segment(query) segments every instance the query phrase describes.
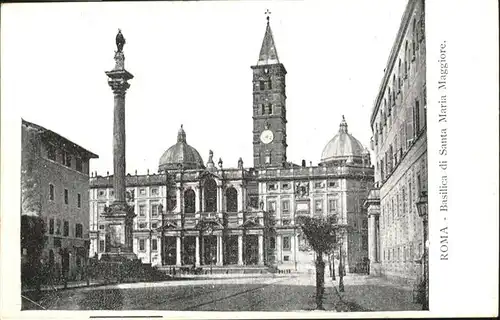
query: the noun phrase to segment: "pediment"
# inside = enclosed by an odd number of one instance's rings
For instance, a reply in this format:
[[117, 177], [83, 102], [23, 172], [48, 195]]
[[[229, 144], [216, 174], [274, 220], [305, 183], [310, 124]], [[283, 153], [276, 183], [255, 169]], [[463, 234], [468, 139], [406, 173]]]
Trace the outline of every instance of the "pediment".
[[248, 218], [241, 226], [241, 227], [248, 228], [263, 228], [263, 226], [262, 225], [258, 223], [256, 218]]
[[166, 221], [162, 227], [160, 228], [164, 230], [173, 229], [177, 229], [178, 227], [176, 222], [170, 221]]
[[205, 171], [200, 172], [198, 178], [203, 181], [204, 180], [208, 178], [212, 178], [216, 180], [221, 180], [221, 177], [217, 174], [213, 172], [207, 170], [203, 170]]
[[209, 229], [213, 230], [217, 230], [222, 229], [224, 228], [219, 218], [203, 218], [196, 224], [195, 229], [205, 230], [209, 230]]

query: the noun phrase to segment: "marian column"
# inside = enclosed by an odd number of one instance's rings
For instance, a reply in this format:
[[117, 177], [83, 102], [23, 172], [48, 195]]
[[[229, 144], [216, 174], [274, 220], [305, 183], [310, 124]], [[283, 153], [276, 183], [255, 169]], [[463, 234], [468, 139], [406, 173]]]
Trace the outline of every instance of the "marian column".
[[132, 240], [133, 219], [135, 215], [133, 211], [133, 207], [129, 206], [126, 201], [126, 189], [125, 172], [126, 168], [125, 153], [125, 94], [130, 85], [127, 81], [133, 78], [132, 74], [125, 70], [124, 65], [125, 58], [123, 52], [123, 47], [125, 43], [125, 39], [119, 29], [116, 39], [117, 50], [115, 53], [115, 66], [113, 70], [105, 72], [108, 77], [108, 83], [112, 90], [114, 95], [114, 112], [113, 135], [113, 163], [114, 167], [113, 184], [115, 199], [104, 214], [106, 221], [106, 252], [134, 257], [132, 246]]

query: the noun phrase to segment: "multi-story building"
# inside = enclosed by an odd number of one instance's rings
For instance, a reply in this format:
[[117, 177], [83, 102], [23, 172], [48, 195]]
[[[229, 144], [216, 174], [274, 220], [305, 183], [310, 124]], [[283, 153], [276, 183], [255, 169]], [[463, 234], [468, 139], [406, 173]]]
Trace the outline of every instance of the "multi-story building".
[[422, 221], [418, 214], [415, 203], [421, 192], [427, 190], [427, 147], [426, 124], [426, 65], [424, 0], [410, 0], [405, 10], [397, 36], [391, 51], [384, 75], [371, 117], [372, 147], [375, 153], [375, 189], [371, 190], [367, 204], [369, 219], [369, 238], [371, 273], [384, 276], [404, 279], [414, 282], [422, 274], [421, 259], [424, 252]]
[[[253, 167], [245, 168], [240, 157], [237, 168], [225, 168], [221, 159], [214, 163], [212, 150], [206, 164], [196, 149], [187, 143], [186, 133], [181, 125], [176, 142], [160, 157], [158, 174], [128, 175], [126, 181], [129, 203], [135, 207], [133, 250], [144, 262], [167, 266], [200, 265], [231, 266], [244, 265], [273, 265], [285, 269], [302, 269], [313, 268], [313, 254], [308, 247], [296, 219], [301, 215], [318, 216], [335, 215], [338, 222], [350, 226], [343, 242], [347, 268], [353, 272], [367, 259], [367, 218], [362, 205], [373, 183], [373, 172], [368, 151], [349, 133], [346, 121], [342, 120], [339, 131], [324, 148], [319, 166], [296, 165], [287, 161], [285, 67], [279, 60], [271, 29], [268, 22], [257, 64], [253, 66]], [[100, 215], [113, 200], [112, 176], [101, 177], [96, 174], [91, 177], [90, 205], [91, 255], [106, 252], [106, 236], [104, 222]]]
[[54, 132], [22, 119], [22, 183], [23, 187], [22, 198], [22, 214], [38, 215], [44, 220], [46, 228], [46, 235], [42, 258], [48, 265], [53, 274], [56, 278], [67, 272], [69, 279], [81, 277], [88, 256], [89, 234], [89, 221], [88, 217], [89, 203], [88, 193], [89, 189], [89, 160], [98, 156]]

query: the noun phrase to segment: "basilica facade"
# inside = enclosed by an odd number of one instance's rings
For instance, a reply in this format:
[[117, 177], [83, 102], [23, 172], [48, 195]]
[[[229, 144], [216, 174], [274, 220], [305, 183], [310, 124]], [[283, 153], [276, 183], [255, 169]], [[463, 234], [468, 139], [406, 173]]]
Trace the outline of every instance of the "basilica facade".
[[[294, 164], [287, 160], [286, 102], [285, 67], [279, 60], [270, 25], [268, 21], [257, 64], [253, 66], [253, 166], [245, 166], [240, 157], [237, 168], [225, 168], [221, 159], [216, 161], [211, 150], [206, 163], [195, 148], [188, 143], [186, 130], [181, 125], [177, 135], [177, 141], [163, 153], [159, 160], [158, 173], [142, 175], [126, 175], [127, 201], [134, 207], [136, 216], [133, 223], [133, 251], [145, 263], [163, 266], [192, 266], [221, 268], [258, 266], [301, 271], [314, 268], [314, 255], [302, 233], [298, 221], [300, 216], [335, 216], [338, 224], [346, 228], [331, 259], [339, 259], [341, 249], [348, 272], [360, 272], [368, 257], [368, 222], [364, 203], [373, 184], [374, 170], [370, 162], [370, 152], [349, 133], [347, 121], [343, 118], [337, 133], [324, 148], [319, 165]], [[114, 200], [112, 176], [91, 175], [90, 183], [90, 256], [106, 253], [108, 240], [104, 220], [101, 215]]]

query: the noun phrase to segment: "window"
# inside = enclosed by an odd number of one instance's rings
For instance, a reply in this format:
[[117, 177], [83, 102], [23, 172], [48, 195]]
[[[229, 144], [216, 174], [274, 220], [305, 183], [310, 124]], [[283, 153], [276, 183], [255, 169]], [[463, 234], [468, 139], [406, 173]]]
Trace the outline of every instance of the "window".
[[265, 157], [265, 162], [266, 164], [270, 164], [271, 160], [271, 158], [269, 155]]
[[291, 186], [287, 183], [283, 183], [282, 188], [285, 189], [289, 189], [290, 187]]
[[270, 249], [275, 249], [276, 245], [275, 237], [270, 237], [270, 241], [269, 243]]
[[414, 114], [414, 118], [415, 116], [414, 123], [414, 134], [417, 135], [420, 131], [420, 104], [418, 100], [415, 100], [415, 104], [414, 109], [415, 107]]
[[51, 161], [56, 161], [56, 154], [55, 147], [53, 145], [49, 144], [48, 146], [47, 144], [47, 155], [48, 159], [53, 160]]
[[105, 191], [103, 190], [99, 190], [98, 193], [99, 198], [100, 197], [104, 197], [105, 195]]
[[315, 212], [319, 212], [318, 213], [322, 212], [322, 200], [315, 200]]
[[238, 210], [238, 201], [237, 190], [233, 187], [229, 187], [226, 191], [226, 211], [229, 212], [237, 212]]
[[272, 104], [268, 104], [267, 107], [267, 114], [271, 115], [272, 113], [273, 115], [273, 108]]
[[52, 217], [49, 221], [49, 234], [54, 234], [54, 220]]
[[268, 190], [276, 190], [276, 184], [272, 183], [268, 184]]
[[142, 188], [139, 190], [139, 194], [142, 195], [146, 195], [146, 189]]
[[283, 250], [290, 250], [291, 248], [290, 241], [290, 237], [288, 236], [283, 236], [283, 246], [282, 244]]
[[69, 199], [69, 194], [68, 189], [64, 189], [64, 203], [67, 205], [69, 202], [68, 197]]
[[265, 105], [263, 104], [261, 104], [261, 114], [263, 115], [267, 114], [266, 113]]
[[140, 222], [139, 225], [139, 229], [146, 229], [147, 227], [147, 223], [145, 222]]
[[268, 201], [268, 211], [272, 213], [274, 213], [276, 210], [276, 202], [274, 201]]
[[152, 223], [151, 226], [152, 229], [156, 229], [158, 225], [157, 223]]
[[61, 156], [62, 164], [68, 167], [71, 167], [71, 155], [69, 154], [65, 151], [61, 151]]
[[75, 226], [75, 237], [78, 238], [83, 238], [83, 225], [79, 223], [78, 222]]
[[146, 206], [144, 204], [140, 204], [139, 207], [139, 215], [140, 217], [144, 217], [146, 214]]
[[283, 200], [282, 203], [282, 212], [285, 213], [289, 213], [289, 207], [290, 201], [288, 200]]
[[322, 188], [322, 183], [320, 182], [316, 182], [315, 184], [315, 188]]
[[187, 213], [195, 213], [196, 209], [196, 205], [195, 204], [196, 200], [196, 196], [194, 190], [190, 189], [189, 189], [184, 192], [184, 212]]
[[265, 90], [265, 81], [261, 80], [259, 82], [259, 87], [261, 91]]
[[157, 203], [153, 203], [151, 208], [152, 216], [154, 217], [158, 216], [159, 210], [159, 204]]
[[58, 219], [56, 221], [56, 234], [59, 235], [61, 234], [61, 221], [62, 220]]
[[283, 258], [284, 261], [290, 261], [290, 256], [289, 255], [285, 255]]
[[143, 239], [139, 239], [139, 249], [140, 251], [144, 251], [145, 249], [145, 240]]
[[152, 188], [151, 190], [151, 194], [156, 196], [157, 194], [158, 196], [159, 192], [158, 188]]
[[79, 192], [77, 195], [77, 207], [80, 208], [81, 208], [81, 195]]
[[99, 240], [99, 250], [100, 252], [104, 252], [105, 250], [105, 241], [103, 240]]
[[157, 239], [152, 239], [152, 249], [153, 251], [157, 251], [158, 248]]
[[83, 162], [81, 158], [80, 157], [76, 157], [75, 162], [76, 160], [76, 162], [75, 166], [77, 171], [82, 172], [83, 172]]
[[335, 181], [330, 181], [329, 183], [329, 187], [335, 187], [336, 185]]
[[99, 229], [102, 230], [106, 229], [105, 228], [105, 225], [99, 225]]
[[413, 206], [412, 199], [412, 190], [411, 183], [409, 183], [408, 187], [408, 191], [409, 207], [409, 212], [410, 214], [414, 211], [412, 211]]
[[337, 199], [330, 199], [330, 212], [334, 212], [337, 211]]
[[272, 89], [272, 80], [270, 80], [272, 79], [268, 80], [268, 89]]
[[64, 228], [63, 235], [65, 236], [69, 236], [69, 223], [68, 221], [64, 221]]
[[54, 186], [53, 184], [49, 184], [49, 200], [53, 201], [54, 199], [54, 195], [55, 189], [54, 191]]
[[104, 212], [105, 210], [105, 203], [98, 203], [98, 205], [97, 209], [99, 214], [102, 214], [106, 212]]

